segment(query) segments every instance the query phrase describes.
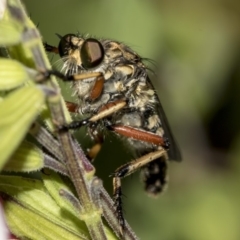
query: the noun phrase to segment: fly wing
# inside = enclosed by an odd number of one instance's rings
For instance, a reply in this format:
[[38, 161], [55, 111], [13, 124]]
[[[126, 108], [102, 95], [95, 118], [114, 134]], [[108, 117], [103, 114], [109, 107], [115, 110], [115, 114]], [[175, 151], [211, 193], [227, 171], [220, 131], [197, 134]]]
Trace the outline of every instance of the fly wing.
[[[162, 127], [164, 131], [164, 135], [167, 139], [168, 138], [170, 145], [168, 152], [169, 158], [170, 160], [181, 161], [181, 154], [177, 144], [175, 140], [171, 130], [165, 113], [162, 106], [159, 98], [157, 94], [156, 93], [156, 97], [158, 101], [158, 103], [156, 109], [157, 112], [161, 120]], [[151, 81], [148, 76], [147, 80], [148, 82], [154, 90], [154, 87]]]

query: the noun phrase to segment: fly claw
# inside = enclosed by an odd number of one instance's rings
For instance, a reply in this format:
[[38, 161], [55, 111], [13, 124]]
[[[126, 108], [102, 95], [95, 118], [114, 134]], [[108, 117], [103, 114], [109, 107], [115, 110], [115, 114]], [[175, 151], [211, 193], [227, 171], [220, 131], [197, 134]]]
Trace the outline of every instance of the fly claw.
[[143, 62], [143, 58], [121, 42], [104, 39], [99, 40], [92, 38], [87, 38], [73, 34], [68, 34], [62, 37], [59, 34], [60, 40], [58, 48], [45, 44], [45, 49], [50, 52], [58, 53], [63, 61], [63, 70], [64, 74], [53, 71], [50, 72], [65, 81], [71, 81], [73, 90], [78, 100], [78, 104], [68, 104], [69, 110], [73, 109], [80, 114], [84, 113], [90, 115], [87, 119], [73, 122], [68, 125], [62, 127], [63, 130], [74, 129], [84, 126], [88, 128], [89, 135], [94, 139], [98, 147], [96, 151], [88, 151], [97, 155], [104, 138], [104, 130], [109, 130], [128, 143], [129, 147], [133, 148], [138, 158], [125, 164], [117, 169], [112, 176], [113, 178], [113, 193], [117, 216], [121, 230], [124, 231], [125, 226], [122, 208], [122, 196], [121, 179], [133, 173], [137, 170], [143, 168], [142, 173], [146, 191], [152, 195], [156, 195], [165, 189], [167, 181], [167, 164], [169, 160], [181, 161], [181, 156], [169, 127], [168, 122], [159, 99], [153, 86], [148, 76], [147, 69]]

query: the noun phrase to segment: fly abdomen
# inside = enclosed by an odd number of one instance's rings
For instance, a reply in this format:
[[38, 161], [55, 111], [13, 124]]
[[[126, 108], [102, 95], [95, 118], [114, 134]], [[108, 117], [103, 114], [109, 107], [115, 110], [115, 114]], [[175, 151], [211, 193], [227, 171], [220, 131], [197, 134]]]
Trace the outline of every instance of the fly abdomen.
[[144, 185], [144, 187], [148, 194], [149, 193], [151, 195], [156, 195], [163, 191], [166, 188], [168, 179], [167, 174], [167, 162], [164, 156], [157, 159], [153, 161], [146, 165], [142, 171], [142, 175], [145, 187]]

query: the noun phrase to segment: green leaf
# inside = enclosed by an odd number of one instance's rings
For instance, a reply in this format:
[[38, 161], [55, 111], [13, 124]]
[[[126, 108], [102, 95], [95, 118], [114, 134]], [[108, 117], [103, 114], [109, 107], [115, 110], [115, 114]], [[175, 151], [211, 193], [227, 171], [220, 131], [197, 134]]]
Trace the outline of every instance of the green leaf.
[[3, 204], [5, 212], [5, 216], [9, 227], [12, 229], [14, 234], [19, 237], [28, 238], [34, 240], [46, 240], [44, 239], [53, 240], [59, 239], [64, 240], [69, 240], [69, 239], [73, 240], [90, 239], [79, 234], [76, 234], [63, 228], [57, 224], [54, 223], [28, 209], [24, 208], [19, 204], [13, 201], [8, 201]]
[[6, 164], [3, 169], [5, 171], [21, 172], [25, 172], [36, 171], [42, 169], [44, 166], [44, 157], [42, 151], [33, 144], [29, 142], [24, 141], [19, 147], [10, 159]]
[[44, 103], [45, 97], [44, 92], [35, 86], [29, 86], [17, 90], [7, 96], [4, 100], [0, 102], [0, 153], [0, 169], [3, 167], [11, 155], [16, 149], [23, 139], [32, 123], [36, 118], [42, 107]]
[[44, 239], [89, 239], [84, 235], [88, 235], [86, 227], [83, 223], [64, 208], [59, 207], [57, 203], [53, 200], [44, 187], [42, 182], [38, 180], [16, 176], [8, 176], [0, 175], [0, 191], [5, 193], [11, 197], [9, 201], [6, 196], [4, 200], [4, 208], [8, 224], [17, 236], [24, 236], [33, 239], [42, 239], [35, 236], [44, 236]]
[[57, 203], [60, 207], [63, 207], [69, 211], [74, 215], [78, 216], [79, 213], [76, 212], [76, 209], [73, 208], [72, 204], [64, 199], [59, 195], [59, 191], [62, 189], [71, 192], [73, 191], [70, 187], [66, 185], [66, 181], [64, 182], [60, 175], [48, 169], [46, 169], [42, 175], [43, 183], [46, 188], [51, 196]]
[[[52, 171], [47, 169], [47, 174], [42, 174], [42, 178], [44, 183], [44, 185], [48, 190], [49, 193], [52, 197], [63, 210], [63, 211], [66, 210], [74, 216], [81, 218], [81, 216], [78, 216], [79, 214], [72, 204], [62, 197], [61, 197], [59, 193], [61, 189], [71, 192], [73, 191], [70, 187], [66, 185], [66, 180], [65, 181], [61, 178], [59, 174], [55, 173]], [[109, 227], [104, 226], [104, 229], [107, 236], [107, 239], [112, 240], [116, 240], [118, 239], [114, 233], [109, 229]], [[82, 224], [80, 225], [83, 225], [83, 222], [79, 222]], [[85, 228], [85, 226], [81, 226], [83, 227], [81, 228]], [[65, 176], [64, 179], [66, 179], [67, 178]], [[86, 232], [88, 232], [87, 229]]]
[[30, 80], [29, 76], [26, 70], [22, 64], [14, 60], [4, 58], [0, 58], [0, 90], [7, 90], [18, 87], [28, 80]]
[[0, 33], [1, 31], [0, 38], [0, 44], [1, 46], [6, 45], [13, 45], [19, 43], [21, 40], [21, 35], [20, 26], [17, 28], [14, 24], [13, 22], [5, 20], [1, 20], [0, 23]]

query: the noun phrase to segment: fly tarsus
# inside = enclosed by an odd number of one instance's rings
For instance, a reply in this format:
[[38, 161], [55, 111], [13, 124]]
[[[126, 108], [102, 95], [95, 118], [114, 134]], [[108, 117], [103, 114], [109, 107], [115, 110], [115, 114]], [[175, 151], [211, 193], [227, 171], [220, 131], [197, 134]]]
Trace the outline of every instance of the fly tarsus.
[[59, 51], [57, 47], [47, 44], [49, 43], [44, 42], [43, 44], [46, 51], [48, 52], [52, 52], [56, 54], [59, 54]]
[[59, 132], [64, 132], [70, 130], [78, 129], [81, 128], [81, 127], [86, 125], [90, 123], [89, 122], [88, 119], [84, 119], [86, 120], [76, 121], [74, 121], [68, 124], [63, 125], [59, 126], [58, 127]]
[[121, 181], [120, 177], [114, 177], [113, 179], [114, 195], [113, 193], [115, 209], [117, 218], [118, 219], [118, 223], [120, 228], [120, 231], [122, 235], [124, 234], [125, 226], [125, 220], [123, 215], [122, 200], [122, 194]]

